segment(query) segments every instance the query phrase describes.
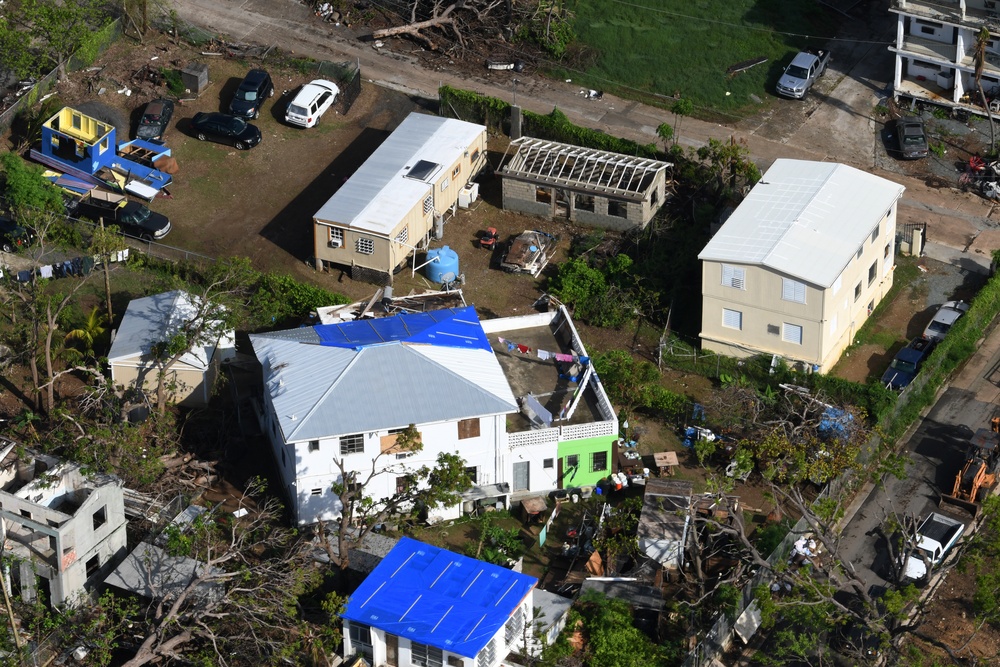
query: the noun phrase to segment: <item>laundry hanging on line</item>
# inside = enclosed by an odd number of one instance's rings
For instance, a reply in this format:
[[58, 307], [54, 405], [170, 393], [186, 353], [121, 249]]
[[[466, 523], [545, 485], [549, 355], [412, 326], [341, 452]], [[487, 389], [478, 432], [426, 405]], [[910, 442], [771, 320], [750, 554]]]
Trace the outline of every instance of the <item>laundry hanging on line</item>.
[[[540, 349], [534, 350], [539, 360], [553, 360], [560, 363], [579, 363], [583, 365], [589, 364], [590, 360], [589, 356], [585, 356], [573, 354], [558, 353]], [[498, 342], [506, 346], [508, 351], [512, 353], [516, 351], [521, 354], [530, 354], [533, 350], [529, 346], [523, 345], [506, 339], [502, 337], [497, 337]]]

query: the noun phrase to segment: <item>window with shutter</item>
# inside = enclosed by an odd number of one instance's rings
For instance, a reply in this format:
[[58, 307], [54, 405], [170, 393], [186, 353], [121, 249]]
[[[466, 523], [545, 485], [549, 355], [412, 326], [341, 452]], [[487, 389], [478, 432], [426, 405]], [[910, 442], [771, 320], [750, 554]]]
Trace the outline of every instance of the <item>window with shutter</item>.
[[742, 313], [739, 311], [723, 308], [723, 326], [740, 330], [742, 329]]
[[787, 323], [783, 323], [783, 330], [782, 339], [786, 342], [796, 344], [802, 345], [802, 338], [803, 330], [801, 326]]
[[804, 304], [806, 301], [806, 289], [805, 284], [795, 280], [784, 278], [782, 280], [782, 299], [788, 301]]
[[738, 289], [745, 289], [745, 269], [741, 267], [736, 267], [729, 265], [722, 265], [722, 285]]

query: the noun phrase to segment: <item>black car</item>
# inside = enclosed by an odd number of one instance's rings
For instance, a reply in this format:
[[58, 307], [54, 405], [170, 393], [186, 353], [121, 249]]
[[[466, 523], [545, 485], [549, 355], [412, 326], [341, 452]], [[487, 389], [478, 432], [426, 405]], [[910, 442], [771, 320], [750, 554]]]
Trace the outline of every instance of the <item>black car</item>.
[[261, 135], [259, 128], [238, 117], [226, 114], [198, 112], [191, 121], [192, 131], [197, 139], [203, 141], [210, 139], [218, 142], [230, 144], [239, 150], [246, 150], [260, 143]]
[[918, 159], [927, 157], [929, 153], [928, 143], [922, 119], [915, 117], [897, 119], [895, 131], [897, 147], [904, 159]]
[[76, 206], [75, 215], [97, 222], [103, 218], [105, 224], [118, 226], [122, 233], [148, 241], [163, 239], [171, 229], [171, 223], [166, 216], [152, 211], [144, 205], [127, 200], [115, 201], [107, 201], [90, 197], [83, 200]]
[[274, 88], [270, 75], [263, 69], [254, 69], [249, 71], [239, 86], [229, 106], [228, 112], [235, 116], [255, 119], [259, 117], [262, 106], [265, 100], [274, 95]]
[[157, 99], [147, 104], [144, 110], [137, 129], [136, 135], [138, 139], [157, 141], [161, 140], [166, 131], [174, 111], [174, 102], [164, 99]]
[[34, 236], [30, 230], [19, 225], [11, 219], [7, 217], [0, 216], [0, 248], [4, 252], [11, 253], [17, 250], [28, 247], [34, 241]]

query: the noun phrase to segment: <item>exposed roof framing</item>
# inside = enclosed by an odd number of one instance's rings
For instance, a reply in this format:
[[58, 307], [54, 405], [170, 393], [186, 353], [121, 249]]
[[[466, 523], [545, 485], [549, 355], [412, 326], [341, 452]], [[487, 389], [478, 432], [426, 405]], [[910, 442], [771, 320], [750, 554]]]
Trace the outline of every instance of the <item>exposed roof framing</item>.
[[656, 174], [673, 165], [665, 162], [628, 156], [620, 154], [528, 137], [523, 137], [511, 142], [510, 147], [516, 147], [516, 153], [500, 171], [501, 175], [606, 195], [612, 195], [628, 199], [642, 199], [653, 182]]

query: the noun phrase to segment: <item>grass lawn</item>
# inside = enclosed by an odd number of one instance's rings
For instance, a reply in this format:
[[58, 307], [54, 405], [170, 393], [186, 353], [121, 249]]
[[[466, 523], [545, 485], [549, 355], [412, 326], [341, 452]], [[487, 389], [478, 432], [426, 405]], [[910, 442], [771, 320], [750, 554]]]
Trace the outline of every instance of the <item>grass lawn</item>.
[[[717, 112], [738, 116], [760, 108], [750, 95], [766, 101], [784, 65], [788, 63], [793, 53], [807, 47], [822, 47], [824, 42], [781, 33], [832, 37], [839, 22], [836, 15], [815, 2], [800, 0], [627, 0], [577, 0], [568, 6], [576, 18], [574, 26], [579, 41], [588, 49], [579, 72], [557, 70], [557, 74], [596, 89], [618, 92], [627, 87], [659, 96], [681, 95], [695, 104], [695, 115], [704, 116]], [[726, 74], [731, 65], [761, 57], [769, 61], [732, 76]]]

